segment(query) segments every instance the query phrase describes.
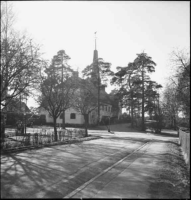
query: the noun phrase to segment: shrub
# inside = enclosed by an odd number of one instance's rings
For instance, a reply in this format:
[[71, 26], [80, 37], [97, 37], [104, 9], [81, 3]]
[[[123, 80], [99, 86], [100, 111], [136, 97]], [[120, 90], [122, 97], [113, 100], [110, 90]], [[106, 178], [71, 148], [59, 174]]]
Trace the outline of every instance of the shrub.
[[147, 120], [145, 123], [146, 128], [150, 129], [152, 132], [159, 133], [161, 132], [162, 126], [160, 122], [155, 120]]
[[[44, 115], [40, 115], [40, 117], [38, 118], [34, 118], [34, 125], [46, 125], [47, 124], [46, 121], [46, 116]], [[53, 124], [53, 123], [52, 122], [52, 124]]]

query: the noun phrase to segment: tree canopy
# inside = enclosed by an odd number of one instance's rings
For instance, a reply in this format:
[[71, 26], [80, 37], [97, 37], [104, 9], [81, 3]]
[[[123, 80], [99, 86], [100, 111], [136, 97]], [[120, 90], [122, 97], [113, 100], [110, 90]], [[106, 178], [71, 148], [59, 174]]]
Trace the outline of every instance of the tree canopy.
[[14, 17], [14, 13], [12, 12], [12, 8], [9, 2], [2, 2], [1, 9], [1, 73], [0, 77], [1, 81], [1, 109], [5, 107], [10, 103], [12, 99], [17, 97], [21, 94], [31, 92], [32, 88], [34, 88], [36, 84], [38, 84], [39, 79], [40, 69], [44, 62], [41, 57], [39, 45], [36, 45], [27, 35], [21, 34], [15, 31], [13, 27]]
[[[131, 113], [131, 118], [132, 128], [134, 125], [134, 115], [139, 116], [140, 114], [141, 109], [142, 111], [142, 129], [144, 129], [144, 113], [148, 111], [152, 113], [154, 109], [153, 102], [155, 98], [157, 93], [156, 90], [162, 86], [151, 80], [149, 74], [147, 74], [155, 71], [155, 69], [156, 63], [145, 53], [139, 53], [141, 54], [137, 54], [137, 56], [133, 62], [128, 63], [128, 65], [124, 67], [117, 67], [117, 71], [114, 75], [111, 81], [111, 84], [118, 86], [118, 94], [121, 98], [122, 105], [128, 110], [130, 107]], [[141, 105], [142, 103], [142, 107], [140, 107]]]

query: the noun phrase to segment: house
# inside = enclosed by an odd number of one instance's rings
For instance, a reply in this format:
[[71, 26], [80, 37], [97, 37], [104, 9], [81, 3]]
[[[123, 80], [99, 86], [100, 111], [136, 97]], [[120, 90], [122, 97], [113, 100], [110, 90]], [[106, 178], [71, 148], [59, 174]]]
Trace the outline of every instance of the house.
[[24, 117], [28, 115], [29, 115], [30, 111], [30, 110], [26, 104], [25, 102], [21, 101], [21, 97], [20, 99], [16, 98], [14, 98], [14, 100], [13, 98], [7, 106], [5, 110], [5, 108], [2, 109], [2, 113], [6, 114], [4, 115], [5, 119], [7, 125], [14, 125], [16, 124], [18, 120], [24, 120]]
[[7, 108], [7, 112], [22, 113], [30, 113], [30, 110], [26, 104], [26, 103], [18, 99], [12, 99], [10, 103], [8, 104]]

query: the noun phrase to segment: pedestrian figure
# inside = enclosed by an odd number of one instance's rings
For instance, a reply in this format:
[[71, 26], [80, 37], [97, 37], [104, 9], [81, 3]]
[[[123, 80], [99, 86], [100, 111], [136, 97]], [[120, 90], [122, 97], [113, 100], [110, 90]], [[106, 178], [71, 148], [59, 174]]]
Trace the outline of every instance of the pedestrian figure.
[[107, 128], [109, 133], [110, 131], [109, 122], [109, 118], [105, 118], [104, 122], [105, 120], [105, 125]]
[[110, 128], [110, 118], [108, 117], [109, 118], [105, 118], [104, 121], [103, 121], [108, 130], [109, 133], [113, 134], [115, 133], [111, 131]]

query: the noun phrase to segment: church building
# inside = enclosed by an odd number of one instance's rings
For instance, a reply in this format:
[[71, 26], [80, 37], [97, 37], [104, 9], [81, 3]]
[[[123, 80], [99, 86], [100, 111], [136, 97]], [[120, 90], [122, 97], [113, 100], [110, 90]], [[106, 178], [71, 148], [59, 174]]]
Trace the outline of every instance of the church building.
[[[106, 119], [119, 119], [119, 117], [122, 113], [122, 109], [119, 104], [119, 102], [115, 99], [113, 95], [109, 94], [105, 91], [105, 86], [100, 84], [99, 100], [98, 105], [99, 111], [98, 113], [98, 109], [93, 110], [89, 115], [89, 124], [96, 125], [98, 122], [98, 115], [99, 117], [99, 122], [102, 122], [101, 124], [105, 124], [103, 122]], [[65, 124], [71, 124], [69, 125], [76, 124], [83, 124], [85, 123], [84, 116], [77, 111], [73, 108], [71, 107], [65, 111]], [[96, 80], [95, 79], [99, 78], [100, 74], [99, 73], [98, 56], [98, 52], [96, 48], [96, 38], [95, 41], [95, 49], [93, 55], [93, 61], [92, 65], [93, 65], [91, 77], [86, 80], [90, 82], [94, 84]], [[46, 123], [52, 123], [53, 119], [49, 114], [44, 108], [40, 107], [39, 110], [40, 115], [44, 115], [46, 119]], [[62, 118], [61, 116], [57, 118], [57, 122], [61, 127], [62, 122]], [[74, 76], [75, 76], [80, 79], [79, 75], [78, 77], [78, 72], [74, 72]]]

